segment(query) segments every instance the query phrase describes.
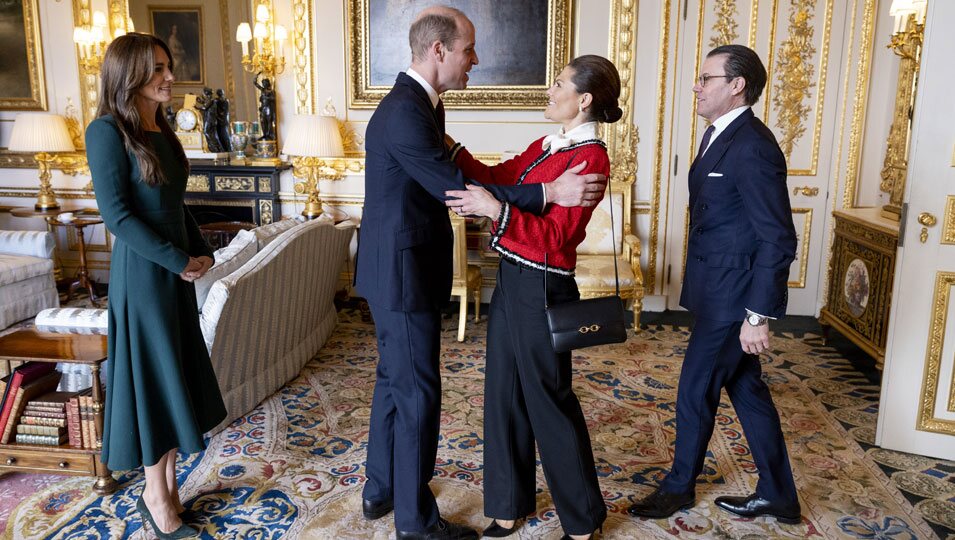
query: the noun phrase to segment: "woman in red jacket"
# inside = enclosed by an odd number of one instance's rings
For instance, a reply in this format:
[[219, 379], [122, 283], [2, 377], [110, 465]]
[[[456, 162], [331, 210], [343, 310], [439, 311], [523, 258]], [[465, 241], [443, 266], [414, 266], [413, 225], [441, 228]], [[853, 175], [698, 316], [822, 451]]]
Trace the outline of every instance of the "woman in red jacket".
[[[486, 358], [485, 404], [485, 514], [495, 520], [483, 531], [486, 537], [504, 537], [514, 532], [522, 518], [535, 511], [535, 440], [539, 451], [545, 477], [567, 538], [588, 538], [606, 519], [606, 508], [600, 491], [587, 427], [577, 398], [572, 389], [571, 353], [555, 353], [551, 344], [544, 312], [544, 275], [546, 262], [548, 303], [556, 304], [580, 298], [574, 278], [577, 247], [584, 239], [593, 208], [548, 206], [539, 217], [498, 201], [484, 189], [470, 185], [466, 191], [449, 192], [448, 206], [464, 215], [482, 215], [493, 219], [491, 245], [502, 257], [490, 306]], [[605, 58], [588, 54], [577, 58], [565, 67], [549, 90], [545, 117], [562, 125], [558, 132], [534, 141], [521, 155], [495, 166], [484, 165], [458, 144], [450, 140], [452, 156], [465, 175], [481, 183], [522, 184], [551, 182], [569, 168], [582, 166], [582, 173], [610, 174], [606, 144], [598, 136], [598, 124], [618, 121], [623, 113], [618, 105], [620, 82], [616, 67]]]

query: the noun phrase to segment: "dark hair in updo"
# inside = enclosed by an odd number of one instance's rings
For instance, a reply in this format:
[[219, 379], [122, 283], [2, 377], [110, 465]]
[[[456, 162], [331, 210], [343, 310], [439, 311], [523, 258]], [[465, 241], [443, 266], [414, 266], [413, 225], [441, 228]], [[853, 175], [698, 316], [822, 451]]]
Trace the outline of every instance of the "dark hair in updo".
[[613, 123], [619, 120], [623, 113], [618, 104], [621, 88], [620, 77], [614, 64], [605, 58], [595, 55], [583, 55], [572, 60], [568, 65], [574, 72], [572, 81], [579, 93], [591, 93], [592, 101], [588, 111], [591, 120], [607, 123]]

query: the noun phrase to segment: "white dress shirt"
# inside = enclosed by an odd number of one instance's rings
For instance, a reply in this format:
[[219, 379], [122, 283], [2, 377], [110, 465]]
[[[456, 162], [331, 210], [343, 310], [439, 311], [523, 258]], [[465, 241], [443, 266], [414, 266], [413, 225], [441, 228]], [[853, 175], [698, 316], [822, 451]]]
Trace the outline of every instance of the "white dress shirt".
[[720, 134], [736, 119], [744, 112], [751, 107], [747, 105], [741, 107], [735, 108], [716, 119], [712, 124], [714, 130], [707, 146], [702, 152], [701, 156], [706, 152]]
[[416, 71], [409, 67], [406, 72], [406, 74], [417, 82], [423, 87], [430, 99], [433, 109], [436, 109], [440, 99], [435, 89], [419, 74]]

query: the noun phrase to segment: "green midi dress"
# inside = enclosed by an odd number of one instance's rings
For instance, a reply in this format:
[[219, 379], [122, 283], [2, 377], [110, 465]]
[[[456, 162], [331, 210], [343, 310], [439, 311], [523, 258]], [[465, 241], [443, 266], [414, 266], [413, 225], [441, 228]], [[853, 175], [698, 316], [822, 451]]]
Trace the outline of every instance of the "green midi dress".
[[174, 146], [163, 134], [147, 132], [167, 181], [154, 187], [143, 182], [137, 160], [127, 151], [112, 116], [103, 116], [90, 123], [86, 133], [87, 156], [99, 209], [108, 230], [116, 236], [111, 255], [108, 303], [108, 354], [102, 461], [112, 470], [124, 470], [153, 465], [173, 447], [187, 454], [205, 450], [204, 433], [223, 421], [226, 411], [200, 328], [194, 285], [180, 278], [190, 256], [213, 255], [183, 201], [188, 172], [177, 157]]

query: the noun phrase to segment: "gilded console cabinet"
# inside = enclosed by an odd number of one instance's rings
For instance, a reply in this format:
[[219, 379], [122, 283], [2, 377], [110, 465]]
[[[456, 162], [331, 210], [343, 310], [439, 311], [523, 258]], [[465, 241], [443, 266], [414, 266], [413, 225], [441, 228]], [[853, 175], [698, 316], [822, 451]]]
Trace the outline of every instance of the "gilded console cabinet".
[[859, 208], [834, 211], [835, 225], [826, 305], [821, 309], [820, 322], [827, 333], [830, 325], [876, 359], [879, 369], [884, 361], [900, 223], [882, 217], [878, 208]]

